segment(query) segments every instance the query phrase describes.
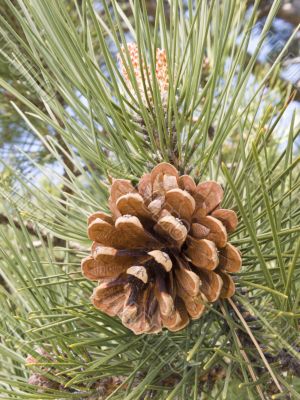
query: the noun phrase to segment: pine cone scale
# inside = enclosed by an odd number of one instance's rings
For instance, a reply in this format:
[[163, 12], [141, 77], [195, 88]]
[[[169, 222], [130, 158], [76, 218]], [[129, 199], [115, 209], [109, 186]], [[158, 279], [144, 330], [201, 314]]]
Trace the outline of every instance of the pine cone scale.
[[191, 261], [194, 266], [197, 267], [206, 269], [210, 270], [214, 270], [218, 265], [219, 260], [217, 248], [214, 242], [206, 239], [195, 239], [189, 235], [187, 242], [187, 249], [185, 253]]
[[199, 276], [201, 280], [201, 290], [208, 302], [215, 302], [219, 298], [223, 284], [223, 281], [219, 275], [213, 271], [210, 271], [202, 269], [203, 270], [198, 270], [197, 273]]
[[240, 270], [242, 261], [241, 256], [239, 250], [229, 243], [227, 243], [225, 247], [220, 251], [220, 261], [219, 265], [220, 267], [228, 272], [237, 272]]
[[193, 197], [186, 191], [181, 189], [171, 189], [166, 193], [165, 200], [165, 208], [174, 216], [180, 219], [184, 224], [184, 222], [188, 225], [190, 225], [193, 213], [195, 209], [195, 201]]
[[237, 227], [238, 221], [236, 213], [232, 210], [220, 209], [216, 209], [218, 210], [213, 211], [211, 215], [216, 218], [220, 220], [225, 227], [228, 233], [235, 231], [236, 227]]
[[199, 218], [198, 217], [197, 222], [208, 229], [208, 234], [207, 232], [206, 238], [214, 242], [218, 248], [222, 248], [226, 246], [227, 240], [227, 232], [225, 227], [222, 223], [222, 222], [212, 216], [207, 216], [205, 217]]
[[234, 282], [231, 277], [227, 274], [221, 271], [218, 272], [223, 282], [223, 284], [220, 295], [221, 298], [228, 298], [232, 297], [235, 291], [235, 286]]
[[195, 214], [200, 216], [204, 216], [210, 213], [216, 209], [220, 204], [222, 202], [224, 193], [222, 187], [216, 182], [212, 181], [209, 181], [198, 184], [195, 190], [195, 195], [196, 207]]
[[129, 193], [119, 197], [116, 203], [117, 207], [119, 211], [122, 215], [130, 215], [138, 217], [142, 222], [151, 222], [151, 213], [145, 205], [143, 198], [140, 194], [136, 193]]

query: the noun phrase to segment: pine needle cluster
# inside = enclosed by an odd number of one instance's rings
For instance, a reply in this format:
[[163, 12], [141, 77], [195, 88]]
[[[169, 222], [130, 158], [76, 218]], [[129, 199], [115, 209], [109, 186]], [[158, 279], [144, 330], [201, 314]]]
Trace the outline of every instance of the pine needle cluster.
[[[300, 266], [299, 156], [296, 149], [300, 128], [295, 112], [286, 129], [281, 123], [293, 95], [292, 87], [282, 86], [278, 77], [278, 70], [297, 29], [269, 68], [261, 68], [257, 63], [258, 55], [280, 6], [280, 0], [273, 1], [254, 53], [248, 54], [249, 40], [259, 14], [259, 0], [248, 10], [247, 2], [238, 0], [206, 1], [158, 0], [154, 9], [144, 0], [123, 2], [118, 1], [2, 0], [13, 19], [0, 16], [1, 57], [22, 83], [22, 89], [13, 80], [0, 77], [1, 90], [11, 95], [11, 107], [35, 137], [42, 151], [38, 156], [15, 149], [23, 162], [11, 164], [4, 157], [0, 165], [0, 258], [1, 274], [0, 297], [0, 399], [167, 399], [300, 399], [300, 340], [299, 336]], [[136, 336], [118, 320], [95, 309], [89, 300], [94, 284], [81, 275], [80, 261], [89, 254], [91, 244], [86, 234], [86, 218], [95, 211], [108, 212], [108, 191], [113, 178], [129, 179], [135, 184], [159, 162], [170, 162], [183, 174], [191, 175], [197, 183], [212, 180], [219, 182], [224, 190], [223, 208], [234, 210], [240, 223], [229, 241], [241, 251], [242, 269], [233, 276], [236, 289], [234, 297], [207, 304], [205, 313], [182, 330], [173, 333], [165, 330], [158, 334]], [[164, 51], [165, 96], [161, 92], [161, 75], [157, 74], [157, 48]], [[138, 78], [130, 55], [131, 43], [135, 43], [136, 61], [141, 66]]]

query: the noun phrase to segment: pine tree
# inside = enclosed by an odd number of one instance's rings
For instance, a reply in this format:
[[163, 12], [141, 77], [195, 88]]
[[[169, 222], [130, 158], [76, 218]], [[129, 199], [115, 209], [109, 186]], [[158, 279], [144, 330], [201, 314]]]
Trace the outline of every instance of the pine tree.
[[[272, 4], [254, 54], [248, 55], [249, 40], [259, 14], [259, 0], [247, 11], [247, 3], [239, 0], [205, 1], [156, 1], [156, 8], [144, 1], [77, 1], [73, 3], [56, 0], [3, 0], [12, 19], [1, 16], [0, 30], [4, 45], [0, 53], [22, 83], [22, 89], [12, 79], [0, 78], [1, 89], [11, 96], [11, 107], [44, 148], [42, 160], [19, 150], [21, 160], [32, 166], [33, 174], [18, 163], [1, 162], [0, 209], [1, 314], [0, 323], [0, 398], [11, 399], [268, 399], [300, 399], [299, 315], [300, 269], [299, 157], [296, 146], [300, 127], [295, 112], [288, 127], [281, 128], [286, 109], [293, 98], [293, 89], [281, 83], [278, 74], [285, 53], [299, 26], [269, 69], [257, 64], [261, 47], [281, 4], [275, 0]], [[138, 314], [135, 310], [144, 307], [148, 288], [154, 281], [159, 312]], [[171, 267], [174, 272], [175, 290], [171, 290]], [[142, 316], [145, 320], [141, 326], [131, 324]], [[121, 286], [111, 295], [110, 288], [117, 285]], [[132, 263], [132, 257], [139, 257], [139, 264]]]

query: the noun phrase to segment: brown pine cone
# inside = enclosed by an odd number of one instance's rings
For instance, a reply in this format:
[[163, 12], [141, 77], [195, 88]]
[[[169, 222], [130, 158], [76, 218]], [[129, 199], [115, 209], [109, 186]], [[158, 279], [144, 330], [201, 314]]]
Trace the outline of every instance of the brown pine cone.
[[220, 208], [223, 195], [223, 190], [219, 184], [213, 181], [204, 182], [197, 185], [189, 175], [179, 176], [177, 169], [170, 164], [160, 163], [148, 174], [143, 175], [136, 189], [129, 180], [119, 179], [114, 180], [111, 187], [109, 203], [112, 215], [101, 212], [93, 213], [88, 220], [88, 236], [93, 242], [91, 254], [82, 261], [82, 272], [88, 279], [100, 281], [92, 296], [93, 305], [110, 316], [119, 316], [123, 324], [136, 334], [160, 332], [164, 326], [171, 331], [177, 331], [185, 327], [191, 319], [197, 319], [203, 314], [206, 302], [213, 302], [220, 298], [229, 298], [234, 294], [235, 284], [228, 273], [240, 271], [241, 257], [239, 251], [227, 241], [227, 232], [233, 232], [237, 225], [237, 217], [234, 211]]

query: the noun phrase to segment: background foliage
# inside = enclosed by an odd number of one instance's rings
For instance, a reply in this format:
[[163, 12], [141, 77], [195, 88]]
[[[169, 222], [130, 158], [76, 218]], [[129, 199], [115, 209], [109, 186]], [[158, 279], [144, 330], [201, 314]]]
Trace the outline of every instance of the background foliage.
[[[267, 68], [257, 62], [281, 4], [280, 0], [272, 2], [253, 53], [249, 53], [249, 43], [261, 11], [259, 0], [250, 9], [244, 1], [156, 1], [156, 8], [143, 1], [116, 2], [21, 0], [4, 0], [5, 13], [1, 18], [1, 96], [5, 97], [5, 109], [2, 115], [4, 143], [11, 139], [4, 133], [14, 131], [14, 140], [20, 144], [13, 153], [2, 157], [0, 194], [1, 198], [0, 255], [2, 285], [0, 290], [2, 313], [0, 324], [0, 398], [25, 399], [109, 398], [114, 399], [169, 399], [300, 398], [299, 289], [300, 214], [299, 209], [299, 119], [294, 111], [287, 127], [282, 121], [293, 98], [293, 88], [279, 79], [280, 68], [290, 44], [297, 33], [298, 27]], [[200, 319], [181, 332], [147, 336], [135, 336], [115, 320], [100, 313], [90, 305], [89, 296], [94, 285], [81, 276], [80, 259], [88, 253], [89, 243], [86, 236], [86, 216], [97, 209], [107, 210], [107, 190], [111, 177], [128, 177], [136, 181], [142, 173], [163, 160], [171, 162], [183, 172], [192, 174], [197, 180], [216, 179], [225, 186], [224, 207], [236, 209], [241, 224], [230, 240], [242, 250], [244, 268], [236, 277], [237, 293], [230, 302], [219, 301]], [[154, 103], [152, 108], [146, 107], [140, 95], [126, 49], [130, 41], [137, 42], [141, 56], [149, 61]], [[167, 106], [163, 108], [154, 73], [156, 47], [165, 48], [167, 52], [170, 86]], [[33, 372], [43, 375], [60, 386], [37, 391], [37, 387], [27, 382]], [[117, 55], [123, 44], [133, 91], [129, 90], [120, 72]], [[27, 353], [39, 359], [37, 365], [26, 365]], [[40, 346], [51, 354], [51, 358], [40, 356], [37, 351]], [[209, 61], [208, 69], [203, 67], [206, 57]]]

